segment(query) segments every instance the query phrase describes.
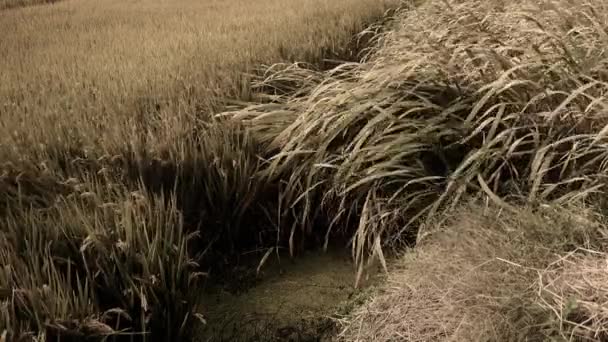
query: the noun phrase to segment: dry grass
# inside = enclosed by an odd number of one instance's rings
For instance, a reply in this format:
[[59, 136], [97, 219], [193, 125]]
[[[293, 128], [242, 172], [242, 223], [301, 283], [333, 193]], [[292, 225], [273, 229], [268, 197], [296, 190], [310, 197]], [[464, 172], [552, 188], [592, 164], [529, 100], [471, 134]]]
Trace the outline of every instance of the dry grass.
[[0, 146], [24, 146], [24, 154], [44, 143], [52, 144], [62, 140], [77, 139], [82, 148], [105, 151], [136, 143], [134, 132], [153, 131], [154, 142], [145, 147], [151, 150], [170, 144], [191, 130], [197, 118], [201, 119], [226, 99], [247, 99], [250, 95], [247, 75], [262, 63], [289, 61], [319, 62], [323, 57], [348, 56], [347, 45], [353, 34], [363, 29], [367, 23], [382, 15], [392, 1], [349, 0], [335, 1], [310, 0], [285, 2], [280, 0], [246, 1], [206, 1], [184, 0], [169, 2], [154, 0], [131, 2], [113, 0], [104, 2], [84, 1], [68, 1], [49, 6], [32, 7], [0, 13], [0, 31], [4, 34], [0, 43], [0, 92], [1, 104]]
[[[81, 329], [95, 322], [116, 330], [116, 320], [103, 320], [104, 308], [78, 311], [84, 301], [96, 301], [98, 274], [116, 274], [127, 279], [124, 293], [113, 298], [132, 318], [145, 323], [128, 326], [138, 331], [149, 327], [142, 300], [153, 306], [191, 295], [184, 277], [194, 271], [187, 266], [165, 270], [164, 261], [181, 260], [180, 266], [211, 259], [220, 251], [238, 251], [251, 245], [288, 244], [292, 251], [309, 237], [330, 239], [345, 235], [350, 240], [359, 278], [368, 260], [384, 260], [385, 249], [419, 241], [423, 252], [434, 221], [472, 197], [482, 198], [505, 211], [493, 223], [474, 213], [460, 217], [470, 224], [453, 224], [457, 233], [440, 236], [421, 269], [419, 298], [425, 315], [406, 333], [397, 322], [386, 331], [368, 330], [371, 337], [399, 339], [395, 332], [423, 340], [462, 336], [474, 341], [486, 337], [541, 338], [567, 333], [567, 328], [556, 328], [553, 310], [561, 295], [543, 282], [542, 287], [559, 295], [545, 296], [546, 306], [530, 305], [532, 270], [545, 267], [551, 255], [567, 253], [581, 246], [603, 250], [597, 223], [571, 223], [568, 211], [545, 214], [517, 207], [524, 203], [535, 209], [540, 202], [568, 208], [593, 201], [594, 207], [604, 209], [608, 159], [606, 118], [608, 7], [604, 1], [469, 1], [429, 0], [398, 12], [392, 33], [371, 26], [361, 37], [373, 37], [363, 59], [323, 71], [305, 64], [279, 63], [243, 82], [241, 73], [261, 61], [301, 59], [318, 62], [323, 48], [347, 42], [349, 33], [383, 11], [385, 3], [356, 0], [338, 2], [298, 1], [288, 10], [277, 1], [252, 4], [185, 1], [169, 7], [151, 0], [143, 6], [118, 2], [103, 3], [66, 2], [50, 7], [0, 13], [0, 29], [16, 39], [0, 40], [0, 67], [11, 71], [0, 76], [1, 114], [0, 158], [11, 161], [3, 166], [1, 209], [8, 219], [0, 226], [14, 250], [6, 258], [24, 260], [31, 245], [19, 246], [14, 237], [22, 234], [37, 242], [38, 226], [59, 227], [50, 233], [67, 235], [74, 254], [64, 258], [75, 260], [89, 250], [88, 235], [103, 236], [104, 252], [85, 258], [77, 273], [52, 271], [55, 249], [23, 267], [26, 281], [5, 277], [6, 288], [44, 289], [50, 278], [56, 284], [73, 283], [79, 294], [69, 297], [58, 289], [54, 297], [62, 310], [35, 309], [5, 297], [3, 302], [17, 319], [1, 322], [12, 331], [40, 331], [44, 320], [79, 321]], [[154, 316], [181, 333], [183, 319], [193, 317], [188, 305]], [[132, 192], [143, 195], [147, 209], [123, 209], [106, 216], [105, 207], [126, 202]], [[151, 264], [123, 271], [114, 269], [120, 260], [141, 260], [141, 252]], [[224, 103], [222, 97], [240, 98], [213, 119], [204, 115]], [[586, 307], [583, 314], [593, 318], [587, 328], [601, 332], [602, 317]], [[459, 283], [454, 277], [491, 259], [494, 269], [476, 268]], [[229, 14], [229, 21], [215, 21], [207, 6]], [[489, 297], [469, 300], [473, 291], [490, 288]], [[453, 316], [464, 307], [471, 312], [471, 321]], [[439, 296], [431, 286], [436, 282], [451, 296]], [[123, 246], [128, 239], [135, 239], [135, 250]], [[569, 294], [582, 286], [560, 287]], [[99, 198], [93, 208], [81, 202]], [[549, 325], [535, 325], [541, 317], [550, 321]], [[157, 289], [153, 280], [167, 274]], [[558, 322], [582, 322], [561, 316]], [[137, 289], [144, 280], [145, 297]], [[175, 234], [160, 240], [167, 229]], [[93, 17], [96, 31], [88, 30]]]
[[559, 336], [565, 340], [604, 341], [608, 338], [608, 313], [606, 309], [606, 303], [608, 303], [608, 290], [606, 286], [608, 279], [608, 273], [606, 269], [607, 253], [586, 250], [585, 253], [571, 253], [554, 263], [551, 268], [542, 273], [539, 282], [539, 292], [543, 295], [541, 305], [546, 310], [553, 314], [552, 318], [559, 323]]
[[[608, 274], [605, 268], [606, 236], [608, 228], [597, 219], [602, 217], [590, 210], [544, 206], [537, 209], [519, 208], [514, 212], [506, 212], [495, 207], [467, 206], [431, 226], [428, 234], [414, 250], [408, 253], [395, 265], [386, 287], [351, 317], [341, 335], [342, 341], [605, 341], [605, 299], [608, 292], [604, 282]], [[590, 247], [599, 252], [590, 252]]]
[[262, 143], [275, 153], [266, 172], [268, 179], [284, 183], [282, 208], [297, 212], [299, 223], [306, 230], [319, 229], [319, 218], [332, 223], [321, 235], [342, 231], [352, 236], [354, 258], [362, 263], [370, 253], [382, 258], [380, 246], [389, 246], [413, 240], [425, 233], [417, 228], [424, 220], [456, 205], [467, 196], [482, 193], [507, 208], [509, 198], [531, 202], [553, 201], [567, 203], [601, 190], [605, 183], [607, 153], [605, 136], [607, 76], [603, 70], [607, 62], [604, 47], [607, 42], [608, 8], [603, 1], [589, 1], [576, 5], [568, 1], [537, 2], [521, 0], [508, 2], [498, 1], [427, 1], [417, 8], [401, 12], [399, 24], [393, 32], [377, 37], [384, 47], [363, 62], [350, 64], [319, 74], [296, 67], [279, 70], [258, 81], [269, 88], [284, 85], [286, 80], [305, 87], [294, 96], [274, 96], [270, 102], [223, 114], [247, 124]]
[[608, 273], [607, 268], [608, 253], [591, 250], [585, 250], [578, 253], [570, 253], [553, 263], [550, 268], [542, 272], [538, 282], [539, 286], [539, 291], [542, 295], [540, 305], [543, 309], [552, 313], [552, 318], [559, 323], [559, 336], [564, 340], [599, 341], [606, 341], [608, 337], [608, 312], [606, 306], [608, 302], [608, 289], [606, 285], [608, 281]]
[[[275, 153], [266, 172], [268, 179], [282, 182], [282, 207], [286, 216], [296, 213], [300, 228], [330, 237], [340, 230], [352, 238], [353, 256], [360, 264], [359, 275], [368, 259], [384, 259], [382, 248], [418, 240], [420, 259], [404, 261], [406, 271], [396, 271], [388, 296], [382, 296], [350, 324], [347, 339], [369, 340], [540, 341], [576, 336], [597, 341], [605, 339], [602, 294], [598, 279], [590, 285], [571, 282], [556, 289], [534, 283], [539, 276], [553, 278], [544, 267], [566, 253], [591, 244], [603, 251], [603, 234], [588, 234], [567, 216], [572, 212], [530, 213], [531, 209], [519, 209], [517, 203], [534, 206], [548, 202], [561, 207], [589, 201], [599, 208], [605, 207], [606, 164], [606, 94], [608, 90], [605, 47], [608, 42], [608, 6], [602, 1], [430, 1], [403, 13], [396, 31], [378, 37], [385, 46], [362, 63], [345, 65], [324, 73], [307, 72], [299, 67], [284, 68], [258, 81], [264, 85], [302, 84], [303, 88], [294, 96], [273, 96], [269, 104], [256, 104], [224, 115], [248, 125], [262, 143]], [[506, 212], [491, 222], [479, 219], [475, 211], [458, 216], [434, 245], [425, 243], [432, 222], [471, 197], [481, 196]], [[564, 314], [563, 295], [578, 293], [580, 305], [572, 318]], [[598, 268], [587, 268], [586, 275], [593, 276]], [[331, 224], [319, 227], [319, 219]]]
[[240, 125], [211, 120], [210, 112], [230, 100], [252, 99], [247, 79], [260, 63], [301, 60], [319, 64], [323, 57], [341, 56], [354, 59], [352, 33], [383, 14], [391, 2], [359, 0], [329, 2], [317, 0], [295, 1], [186, 1], [170, 2], [147, 0], [142, 2], [106, 1], [72, 1], [0, 12], [0, 152], [0, 313], [0, 340], [17, 341], [188, 340], [201, 315], [192, 310], [198, 300], [197, 282], [203, 266], [212, 265], [218, 257], [263, 242], [276, 243], [275, 186], [259, 177], [267, 151]]

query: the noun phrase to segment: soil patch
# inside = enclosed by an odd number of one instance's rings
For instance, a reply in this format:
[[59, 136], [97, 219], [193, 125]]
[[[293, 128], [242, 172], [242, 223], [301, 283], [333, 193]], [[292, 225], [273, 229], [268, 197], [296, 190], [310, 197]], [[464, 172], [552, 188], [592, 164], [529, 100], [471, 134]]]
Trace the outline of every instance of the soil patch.
[[198, 341], [331, 341], [336, 332], [335, 317], [346, 313], [366, 295], [368, 288], [380, 279], [381, 275], [377, 270], [372, 270], [363, 285], [358, 289], [354, 288], [356, 271], [350, 256], [343, 251], [310, 251], [295, 259], [273, 255], [263, 266], [259, 275], [256, 275], [257, 259], [253, 258], [251, 265], [241, 267], [233, 272], [240, 275], [228, 283], [225, 278], [220, 282], [206, 284], [202, 298], [200, 311], [204, 312], [207, 324], [200, 332]]

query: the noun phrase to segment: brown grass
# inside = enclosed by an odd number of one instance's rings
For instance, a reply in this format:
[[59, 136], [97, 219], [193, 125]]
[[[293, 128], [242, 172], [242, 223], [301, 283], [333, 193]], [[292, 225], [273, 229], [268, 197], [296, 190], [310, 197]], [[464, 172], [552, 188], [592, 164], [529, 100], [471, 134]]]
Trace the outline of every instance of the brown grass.
[[112, 0], [103, 2], [79, 1], [61, 2], [53, 6], [33, 7], [0, 13], [0, 31], [4, 34], [0, 44], [0, 91], [2, 124], [0, 128], [0, 146], [25, 146], [23, 152], [32, 155], [40, 144], [75, 138], [84, 149], [106, 151], [137, 143], [132, 137], [139, 129], [153, 130], [154, 142], [145, 148], [152, 150], [170, 143], [191, 130], [197, 119], [202, 119], [227, 99], [248, 99], [250, 95], [248, 77], [261, 63], [302, 61], [319, 63], [323, 57], [348, 56], [347, 45], [353, 34], [363, 29], [367, 23], [382, 15], [392, 1], [345, 0], [328, 2], [319, 0], [289, 1], [270, 0], [256, 1], [205, 1], [183, 0], [169, 3], [158, 0], [131, 2]]
[[24, 7], [28, 6], [39, 5], [52, 4], [62, 0], [0, 0], [0, 10], [12, 9], [13, 8]]
[[538, 283], [539, 292], [542, 296], [539, 304], [543, 309], [550, 312], [553, 320], [559, 324], [559, 336], [564, 340], [599, 341], [606, 341], [608, 337], [608, 311], [606, 307], [608, 300], [608, 273], [607, 268], [608, 254], [604, 252], [592, 250], [573, 251], [554, 263], [539, 276]]
[[156, 341], [192, 339], [193, 326], [205, 320], [194, 308], [198, 300], [197, 283], [205, 269], [219, 258], [259, 243], [276, 243], [275, 213], [276, 189], [259, 176], [267, 151], [240, 125], [211, 120], [212, 109], [225, 105], [225, 101], [251, 99], [248, 79], [260, 63], [300, 60], [318, 64], [325, 57], [355, 58], [352, 34], [382, 15], [391, 2], [359, 0], [327, 1], [184, 1], [170, 2], [150, 0], [135, 3], [120, 1], [65, 1], [52, 6], [38, 6], [0, 12], [0, 149], [0, 341], [99, 341], [103, 340]]
[[607, 247], [605, 239], [608, 227], [597, 221], [598, 215], [580, 208], [541, 207], [537, 209], [519, 208], [513, 213], [491, 207], [469, 206], [462, 208], [428, 229], [429, 233], [418, 245], [414, 251], [409, 252], [395, 264], [385, 289], [353, 314], [341, 335], [342, 341], [603, 341], [605, 337], [605, 300], [608, 290], [604, 285], [608, 275], [605, 264]]

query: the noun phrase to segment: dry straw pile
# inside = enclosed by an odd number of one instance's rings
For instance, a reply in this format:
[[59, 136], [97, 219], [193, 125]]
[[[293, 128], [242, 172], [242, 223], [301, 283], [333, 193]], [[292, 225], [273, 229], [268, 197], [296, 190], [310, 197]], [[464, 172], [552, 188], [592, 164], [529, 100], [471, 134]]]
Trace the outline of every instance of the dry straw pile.
[[541, 207], [536, 209], [520, 208], [510, 213], [493, 206], [489, 208], [477, 204], [463, 207], [444, 221], [432, 225], [431, 233], [421, 241], [414, 251], [410, 252], [397, 262], [384, 289], [344, 321], [344, 328], [340, 336], [340, 341], [602, 341], [606, 341], [606, 302], [608, 274], [607, 265], [606, 243], [607, 226], [597, 221], [599, 217], [578, 207], [564, 208]]

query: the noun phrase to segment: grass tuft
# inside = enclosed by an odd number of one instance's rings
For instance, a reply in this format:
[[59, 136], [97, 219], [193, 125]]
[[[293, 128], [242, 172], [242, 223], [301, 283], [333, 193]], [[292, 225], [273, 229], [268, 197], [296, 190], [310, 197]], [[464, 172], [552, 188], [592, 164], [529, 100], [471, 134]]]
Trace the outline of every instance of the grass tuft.
[[47, 339], [76, 340], [87, 338], [97, 340], [120, 333], [143, 338], [143, 334], [152, 334], [145, 340], [161, 340], [175, 336], [187, 337], [186, 323], [195, 318], [195, 312], [190, 312], [197, 293], [190, 291], [199, 277], [195, 262], [188, 255], [187, 248], [192, 235], [184, 232], [182, 217], [175, 205], [175, 200], [138, 193], [127, 193], [121, 185], [110, 187], [105, 184], [89, 183], [80, 190], [67, 196], [60, 196], [53, 205], [43, 209], [22, 207], [12, 208], [2, 219], [1, 229], [2, 246], [1, 263], [4, 267], [0, 279], [3, 306], [9, 314], [1, 330], [8, 330], [10, 340], [30, 331], [41, 332]]

